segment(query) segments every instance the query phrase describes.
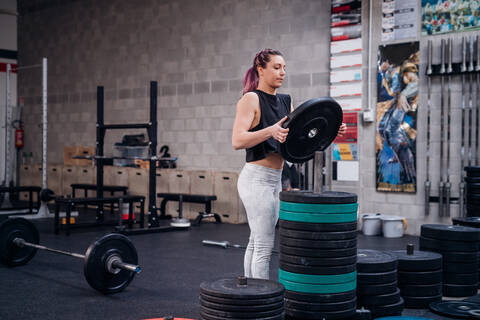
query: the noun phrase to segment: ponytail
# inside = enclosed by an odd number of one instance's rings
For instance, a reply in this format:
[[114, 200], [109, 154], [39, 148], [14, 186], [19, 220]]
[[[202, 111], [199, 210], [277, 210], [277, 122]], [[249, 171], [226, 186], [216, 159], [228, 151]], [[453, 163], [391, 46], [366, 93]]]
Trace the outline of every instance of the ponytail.
[[258, 86], [259, 78], [257, 68], [259, 66], [265, 68], [267, 64], [270, 60], [270, 55], [276, 55], [283, 56], [279, 51], [271, 49], [264, 49], [256, 54], [253, 62], [253, 66], [249, 68], [245, 74], [243, 81], [243, 94], [252, 91], [256, 90]]
[[258, 77], [257, 70], [255, 70], [253, 66], [249, 68], [245, 74], [243, 81], [243, 87], [244, 85], [243, 91], [243, 95], [248, 92], [253, 91], [257, 88], [259, 79]]

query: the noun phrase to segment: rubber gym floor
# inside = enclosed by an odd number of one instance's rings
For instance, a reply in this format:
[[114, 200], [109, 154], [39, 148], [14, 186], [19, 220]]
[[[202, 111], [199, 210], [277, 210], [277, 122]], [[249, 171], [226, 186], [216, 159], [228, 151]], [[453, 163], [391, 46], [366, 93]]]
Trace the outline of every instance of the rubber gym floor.
[[[243, 249], [202, 246], [202, 240], [207, 239], [220, 241], [227, 240], [232, 243], [246, 245], [249, 230], [247, 225], [216, 224], [207, 221], [186, 231], [178, 231], [130, 236], [137, 250], [142, 271], [123, 292], [111, 295], [103, 295], [90, 288], [83, 275], [83, 260], [55, 254], [39, 250], [34, 258], [26, 265], [14, 268], [0, 267], [0, 319], [60, 319], [64, 320], [99, 319], [128, 319], [135, 320], [162, 317], [168, 315], [187, 318], [199, 319], [199, 286], [202, 281], [213, 281], [220, 278], [235, 277], [243, 273]], [[40, 232], [40, 243], [53, 248], [84, 254], [90, 243], [105, 234], [111, 232], [112, 228], [77, 229], [68, 237], [63, 234], [57, 235], [53, 234], [53, 220], [33, 220]], [[395, 250], [404, 249], [407, 243], [414, 243], [418, 249], [418, 238], [411, 236], [395, 239], [388, 239], [381, 237], [368, 237], [358, 234], [358, 248], [385, 250]], [[426, 310], [405, 309], [403, 315], [417, 316], [435, 319], [449, 319], [434, 314]], [[278, 279], [278, 256], [274, 254], [271, 263], [271, 279]]]

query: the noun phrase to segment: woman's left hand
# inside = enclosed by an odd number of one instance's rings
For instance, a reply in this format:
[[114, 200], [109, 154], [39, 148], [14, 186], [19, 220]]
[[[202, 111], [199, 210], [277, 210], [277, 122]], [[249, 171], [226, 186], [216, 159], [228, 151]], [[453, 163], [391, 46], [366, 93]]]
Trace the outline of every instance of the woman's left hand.
[[347, 129], [347, 127], [345, 123], [342, 123], [337, 134], [338, 136], [342, 136], [346, 133]]

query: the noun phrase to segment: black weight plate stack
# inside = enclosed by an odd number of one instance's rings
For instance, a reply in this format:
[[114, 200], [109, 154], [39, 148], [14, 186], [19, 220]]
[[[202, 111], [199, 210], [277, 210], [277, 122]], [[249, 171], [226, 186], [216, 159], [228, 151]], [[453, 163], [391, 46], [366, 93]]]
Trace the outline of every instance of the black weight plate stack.
[[456, 225], [425, 224], [421, 226], [420, 250], [436, 252], [442, 254], [443, 258], [443, 296], [452, 297], [464, 297], [476, 294], [478, 283], [478, 260], [477, 256], [480, 240], [480, 229]]
[[469, 166], [464, 168], [466, 175], [465, 181], [466, 183], [466, 215], [469, 217], [480, 217], [480, 167], [476, 166]]
[[355, 315], [356, 309], [356, 262], [357, 258], [356, 239], [356, 227], [357, 195], [348, 193], [338, 192], [315, 193], [299, 191], [301, 192], [281, 192], [280, 197], [280, 229], [279, 282], [285, 286], [285, 315], [287, 319], [348, 319]]
[[[480, 217], [475, 217], [471, 216], [473, 217], [462, 217], [452, 218], [452, 221], [454, 225], [459, 225], [463, 226], [476, 228], [480, 228]], [[480, 251], [479, 251], [477, 253], [478, 269], [478, 273], [479, 281], [478, 286], [480, 289]], [[480, 188], [480, 183], [479, 186]], [[479, 249], [480, 250], [480, 246]]]
[[395, 255], [388, 252], [373, 250], [359, 249], [357, 256], [357, 295], [358, 307], [363, 307], [371, 311], [372, 317], [391, 316], [400, 315], [403, 309], [403, 301], [400, 295], [400, 291], [397, 286], [397, 267], [398, 263]]
[[280, 320], [284, 318], [284, 287], [278, 282], [268, 280], [239, 277], [236, 279], [230, 278], [226, 279], [222, 279], [212, 282], [202, 282], [200, 286], [200, 314], [202, 319], [209, 320], [230, 319], [228, 320], [242, 319]]
[[398, 276], [399, 274], [398, 285], [406, 308], [421, 309], [428, 308], [430, 302], [441, 301], [442, 297], [442, 268], [443, 264], [442, 255], [434, 252], [424, 251], [414, 251], [413, 244], [408, 244], [407, 250], [391, 251], [397, 256], [398, 262]]

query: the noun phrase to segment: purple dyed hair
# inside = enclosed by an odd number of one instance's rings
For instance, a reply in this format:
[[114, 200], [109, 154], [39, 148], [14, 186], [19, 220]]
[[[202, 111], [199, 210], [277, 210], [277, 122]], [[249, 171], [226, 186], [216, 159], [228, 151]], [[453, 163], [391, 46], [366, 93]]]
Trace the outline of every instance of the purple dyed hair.
[[267, 64], [270, 60], [270, 56], [275, 55], [284, 56], [277, 50], [266, 48], [257, 53], [253, 61], [253, 66], [249, 68], [245, 74], [243, 81], [244, 88], [243, 89], [243, 94], [257, 89], [259, 78], [257, 69], [258, 65], [265, 69]]

